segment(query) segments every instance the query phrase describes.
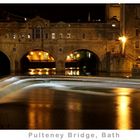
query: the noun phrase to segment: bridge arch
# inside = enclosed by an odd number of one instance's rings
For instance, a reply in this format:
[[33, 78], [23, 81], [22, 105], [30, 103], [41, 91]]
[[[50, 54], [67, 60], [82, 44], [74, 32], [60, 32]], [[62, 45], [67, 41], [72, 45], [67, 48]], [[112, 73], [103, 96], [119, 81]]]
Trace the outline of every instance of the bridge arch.
[[98, 56], [93, 52], [87, 49], [80, 49], [76, 50], [78, 49], [75, 50], [70, 52], [66, 55], [65, 60], [65, 74], [68, 75], [94, 75], [98, 73], [99, 72], [100, 60]]
[[0, 52], [0, 76], [7, 75], [11, 74], [10, 73], [10, 61], [7, 55], [1, 51]]
[[25, 53], [20, 60], [21, 73], [28, 73], [29, 75], [40, 74], [38, 75], [47, 74], [45, 75], [51, 74], [55, 74], [56, 69], [55, 66], [55, 60], [53, 56], [47, 51], [39, 49], [33, 49], [35, 50], [31, 50]]

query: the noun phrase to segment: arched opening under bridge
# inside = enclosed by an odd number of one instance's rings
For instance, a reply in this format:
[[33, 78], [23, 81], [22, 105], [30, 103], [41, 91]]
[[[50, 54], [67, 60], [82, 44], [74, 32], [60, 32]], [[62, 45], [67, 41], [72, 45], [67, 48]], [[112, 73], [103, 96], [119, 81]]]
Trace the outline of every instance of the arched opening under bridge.
[[82, 50], [77, 50], [68, 54], [66, 57], [65, 66], [65, 75], [96, 75], [98, 73], [99, 69], [99, 64], [100, 62], [98, 56], [94, 53], [90, 51], [85, 49], [80, 49]]
[[9, 75], [10, 73], [10, 61], [8, 57], [2, 52], [0, 50], [0, 76]]
[[25, 74], [25, 73], [31, 75], [52, 75], [56, 74], [55, 61], [53, 57], [46, 51], [38, 50], [35, 50], [31, 51], [24, 55], [21, 60], [21, 72]]

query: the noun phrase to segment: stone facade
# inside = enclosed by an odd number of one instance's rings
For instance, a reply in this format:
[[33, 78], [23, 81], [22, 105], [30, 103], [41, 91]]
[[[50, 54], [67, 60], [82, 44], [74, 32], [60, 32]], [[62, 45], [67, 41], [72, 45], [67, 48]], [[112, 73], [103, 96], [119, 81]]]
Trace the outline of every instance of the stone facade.
[[[7, 21], [3, 22], [0, 22], [0, 51], [6, 55], [10, 62], [11, 72], [21, 72], [21, 59], [29, 52], [37, 49], [46, 51], [54, 57], [56, 64], [56, 69], [58, 74], [64, 74], [66, 57], [68, 54], [77, 50], [84, 49], [88, 50], [94, 53], [98, 57], [100, 62], [99, 67], [99, 71], [110, 72], [131, 72], [132, 67], [135, 62], [135, 59], [140, 55], [139, 40], [140, 35], [135, 33], [139, 31], [140, 20], [138, 12], [139, 11], [139, 5], [125, 5], [125, 27], [126, 35], [128, 39], [126, 43], [125, 50], [125, 55], [121, 55], [121, 42], [117, 39], [121, 34], [121, 26], [122, 22], [113, 18], [108, 19], [106, 23], [96, 22], [92, 22], [82, 23], [78, 22], [74, 23], [67, 23], [63, 22], [51, 23], [51, 21], [38, 17], [28, 20], [24, 22], [11, 22]], [[121, 19], [121, 15], [119, 18]]]

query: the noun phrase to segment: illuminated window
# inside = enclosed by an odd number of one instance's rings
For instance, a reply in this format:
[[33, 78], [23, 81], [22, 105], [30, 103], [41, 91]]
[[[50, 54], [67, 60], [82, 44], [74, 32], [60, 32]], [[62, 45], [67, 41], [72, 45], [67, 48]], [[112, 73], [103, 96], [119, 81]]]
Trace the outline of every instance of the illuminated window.
[[14, 32], [13, 37], [13, 39], [16, 39], [16, 34]]
[[52, 33], [52, 39], [55, 39], [55, 33]]
[[27, 36], [29, 40], [31, 37], [31, 35], [29, 34]]

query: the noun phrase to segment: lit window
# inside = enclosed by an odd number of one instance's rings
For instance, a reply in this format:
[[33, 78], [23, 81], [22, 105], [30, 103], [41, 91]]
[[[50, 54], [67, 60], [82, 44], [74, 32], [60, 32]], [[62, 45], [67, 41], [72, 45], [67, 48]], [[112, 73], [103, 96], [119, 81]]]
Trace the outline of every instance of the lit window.
[[26, 36], [23, 34], [20, 36], [23, 38]]
[[55, 39], [55, 33], [52, 33], [52, 39]]
[[71, 38], [71, 33], [67, 33], [67, 38]]
[[16, 39], [16, 34], [13, 34], [13, 39]]
[[116, 24], [114, 23], [113, 22], [112, 27], [116, 27]]
[[29, 40], [31, 37], [31, 35], [29, 34], [27, 36]]

